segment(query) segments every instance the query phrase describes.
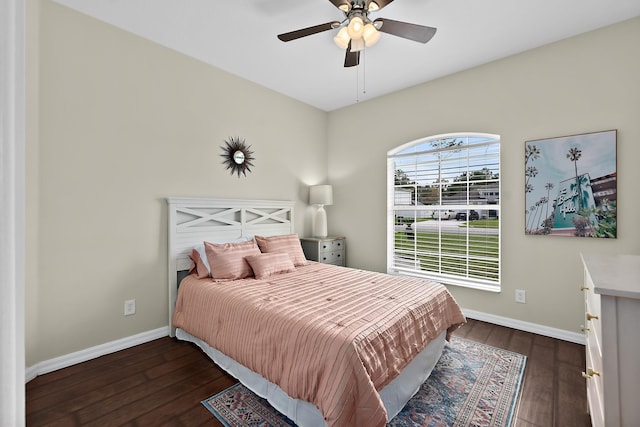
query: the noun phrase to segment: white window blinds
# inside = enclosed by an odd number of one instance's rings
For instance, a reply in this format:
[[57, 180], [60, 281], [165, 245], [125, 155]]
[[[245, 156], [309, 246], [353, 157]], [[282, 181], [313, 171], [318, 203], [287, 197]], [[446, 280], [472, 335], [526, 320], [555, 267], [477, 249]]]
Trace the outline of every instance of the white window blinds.
[[446, 283], [498, 291], [500, 287], [500, 140], [498, 135], [464, 133], [441, 135], [430, 137], [404, 144], [388, 153], [388, 213], [387, 266], [390, 273], [424, 277]]

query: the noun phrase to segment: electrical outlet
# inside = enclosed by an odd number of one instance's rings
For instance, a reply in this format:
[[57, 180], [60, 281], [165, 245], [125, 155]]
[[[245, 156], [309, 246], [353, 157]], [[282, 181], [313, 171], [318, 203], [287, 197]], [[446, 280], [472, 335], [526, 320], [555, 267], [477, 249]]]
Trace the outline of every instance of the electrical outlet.
[[526, 303], [526, 291], [524, 290], [516, 289], [515, 294], [515, 301], [518, 303], [522, 303], [522, 304]]
[[134, 315], [136, 311], [136, 308], [135, 303], [136, 303], [135, 299], [131, 299], [133, 300], [126, 300], [124, 303], [124, 314], [125, 316]]

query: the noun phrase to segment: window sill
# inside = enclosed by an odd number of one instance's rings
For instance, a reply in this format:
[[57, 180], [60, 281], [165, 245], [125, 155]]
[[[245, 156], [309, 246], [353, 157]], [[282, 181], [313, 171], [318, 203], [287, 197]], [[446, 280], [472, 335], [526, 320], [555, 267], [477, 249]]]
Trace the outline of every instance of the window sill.
[[387, 271], [392, 275], [414, 277], [441, 283], [445, 285], [457, 286], [496, 293], [501, 293], [501, 288], [500, 284], [496, 284], [453, 277], [446, 276], [422, 274], [411, 270], [404, 270], [396, 268], [392, 268]]

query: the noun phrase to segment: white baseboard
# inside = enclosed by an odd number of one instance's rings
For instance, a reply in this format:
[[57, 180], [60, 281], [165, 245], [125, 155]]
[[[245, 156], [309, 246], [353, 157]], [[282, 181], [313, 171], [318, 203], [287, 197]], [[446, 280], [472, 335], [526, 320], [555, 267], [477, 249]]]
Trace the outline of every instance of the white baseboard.
[[[29, 382], [37, 376], [74, 365], [89, 360], [169, 335], [169, 327], [167, 326], [96, 346], [83, 350], [38, 363], [25, 369], [25, 382]], [[583, 334], [500, 316], [468, 309], [462, 309], [466, 317], [520, 330], [584, 345], [585, 345], [585, 338]]]
[[584, 334], [569, 331], [519, 320], [471, 310], [467, 309], [462, 309], [465, 316], [469, 318], [511, 328], [533, 333], [558, 339], [583, 345], [587, 344], [586, 343]]
[[43, 361], [25, 369], [25, 382], [29, 382], [37, 376], [80, 363], [108, 354], [115, 352], [167, 336], [169, 333], [168, 325], [154, 330], [144, 332], [83, 350], [66, 355]]

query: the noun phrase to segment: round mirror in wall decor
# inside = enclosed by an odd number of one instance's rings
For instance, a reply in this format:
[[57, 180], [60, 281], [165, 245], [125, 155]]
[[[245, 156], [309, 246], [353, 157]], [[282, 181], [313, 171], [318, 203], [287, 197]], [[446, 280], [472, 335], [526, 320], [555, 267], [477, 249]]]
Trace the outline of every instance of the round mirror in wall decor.
[[237, 174], [239, 178], [241, 173], [246, 177], [247, 172], [251, 172], [251, 167], [254, 166], [252, 162], [255, 158], [253, 156], [253, 152], [251, 149], [251, 145], [247, 145], [244, 138], [236, 137], [230, 137], [229, 139], [224, 141], [226, 145], [219, 147], [224, 151], [220, 156], [224, 158], [222, 163], [226, 166], [226, 170], [230, 170], [231, 175]]

